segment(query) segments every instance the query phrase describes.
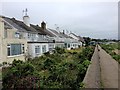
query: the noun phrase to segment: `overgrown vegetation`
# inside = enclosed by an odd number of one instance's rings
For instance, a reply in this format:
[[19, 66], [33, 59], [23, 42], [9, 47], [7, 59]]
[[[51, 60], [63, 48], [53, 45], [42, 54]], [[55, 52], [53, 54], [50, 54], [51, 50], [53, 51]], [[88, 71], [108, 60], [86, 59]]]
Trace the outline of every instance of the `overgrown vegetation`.
[[76, 51], [69, 52], [64, 49], [60, 48], [57, 48], [55, 49], [53, 54], [45, 53], [43, 56], [29, 60], [25, 62], [23, 62], [19, 60], [14, 60], [11, 66], [7, 68], [3, 68], [3, 85], [4, 89], [17, 88], [59, 88], [57, 89], [64, 88], [72, 88], [77, 89], [82, 88], [84, 84], [82, 82], [84, 78], [86, 71], [90, 63], [91, 58], [94, 50], [94, 47], [85, 47], [87, 48], [83, 48], [81, 52], [74, 50]]
[[118, 61], [119, 64], [120, 62], [120, 54], [115, 52], [116, 49], [116, 51], [120, 50], [120, 45], [119, 47], [120, 43], [114, 43], [112, 44], [101, 44], [101, 47], [109, 54], [117, 61]]

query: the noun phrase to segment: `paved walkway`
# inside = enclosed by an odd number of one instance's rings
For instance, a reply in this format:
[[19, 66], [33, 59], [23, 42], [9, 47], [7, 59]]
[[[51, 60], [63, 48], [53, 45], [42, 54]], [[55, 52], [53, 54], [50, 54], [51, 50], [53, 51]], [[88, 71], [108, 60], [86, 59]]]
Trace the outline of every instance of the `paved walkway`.
[[108, 54], [99, 46], [97, 47], [96, 47], [92, 58], [91, 60], [91, 64], [88, 68], [86, 75], [83, 81], [85, 83], [85, 87], [88, 88], [118, 88], [118, 62], [115, 60]]
[[104, 88], [118, 88], [118, 62], [115, 60], [108, 54], [102, 49], [101, 48], [99, 45], [100, 52], [99, 50], [100, 62], [101, 74], [101, 78], [102, 84]]

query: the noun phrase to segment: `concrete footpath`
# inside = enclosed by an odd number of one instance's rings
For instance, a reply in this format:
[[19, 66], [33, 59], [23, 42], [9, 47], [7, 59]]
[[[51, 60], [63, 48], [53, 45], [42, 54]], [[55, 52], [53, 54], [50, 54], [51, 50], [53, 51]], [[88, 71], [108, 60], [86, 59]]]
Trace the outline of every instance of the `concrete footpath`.
[[99, 46], [100, 51], [99, 52], [100, 61], [101, 73], [101, 78], [102, 84], [104, 88], [118, 88], [118, 62], [115, 60], [108, 54]]
[[120, 82], [120, 79], [118, 78], [118, 74], [120, 75], [118, 72], [118, 68], [119, 70], [118, 65], [119, 65], [117, 61], [115, 60], [108, 54], [99, 46], [98, 47], [96, 46], [94, 53], [91, 60], [91, 64], [89, 66], [84, 79], [83, 82], [85, 84], [85, 88], [118, 88], [119, 84], [117, 83]]

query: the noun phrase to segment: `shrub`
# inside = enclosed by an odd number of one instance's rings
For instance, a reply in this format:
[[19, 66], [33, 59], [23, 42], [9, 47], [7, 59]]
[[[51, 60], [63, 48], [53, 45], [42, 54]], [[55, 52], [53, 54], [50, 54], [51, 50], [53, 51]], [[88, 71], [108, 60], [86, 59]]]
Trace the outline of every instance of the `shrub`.
[[26, 89], [29, 88], [33, 88], [37, 87], [44, 88], [59, 88], [57, 89], [64, 88], [73, 88], [78, 89], [82, 87], [83, 87], [82, 81], [83, 81], [85, 74], [90, 63], [90, 60], [92, 56], [94, 49], [93, 47], [87, 47], [82, 50], [82, 52], [72, 51], [74, 52], [68, 53], [70, 52], [65, 52], [65, 49], [56, 47], [55, 50], [56, 51], [52, 54], [46, 53], [40, 57], [37, 57], [29, 61], [23, 62], [19, 60], [14, 60], [11, 66], [6, 69], [8, 70], [4, 72], [3, 79], [3, 87], [8, 88], [18, 88], [22, 87]]
[[55, 47], [55, 51], [60, 54], [65, 53], [65, 49], [63, 48]]
[[29, 79], [29, 77], [33, 78], [34, 79], [36, 77], [37, 78], [35, 70], [32, 64], [28, 63], [25, 63], [19, 60], [17, 61], [18, 60], [14, 60], [12, 64], [12, 66], [8, 67], [7, 72], [3, 71], [3, 87], [6, 88], [16, 88], [25, 87], [29, 87], [29, 84], [34, 82], [33, 81], [33, 80]]

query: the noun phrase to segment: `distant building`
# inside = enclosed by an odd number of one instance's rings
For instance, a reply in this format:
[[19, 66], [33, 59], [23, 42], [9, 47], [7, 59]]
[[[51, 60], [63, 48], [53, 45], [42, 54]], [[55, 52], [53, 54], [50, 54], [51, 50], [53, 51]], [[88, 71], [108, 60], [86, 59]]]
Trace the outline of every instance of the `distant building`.
[[97, 44], [96, 41], [91, 41], [90, 40], [89, 45], [94, 45], [95, 46]]
[[74, 33], [70, 33], [69, 36], [73, 38], [79, 42], [79, 47], [80, 47], [85, 43], [84, 39], [80, 36], [75, 35]]

